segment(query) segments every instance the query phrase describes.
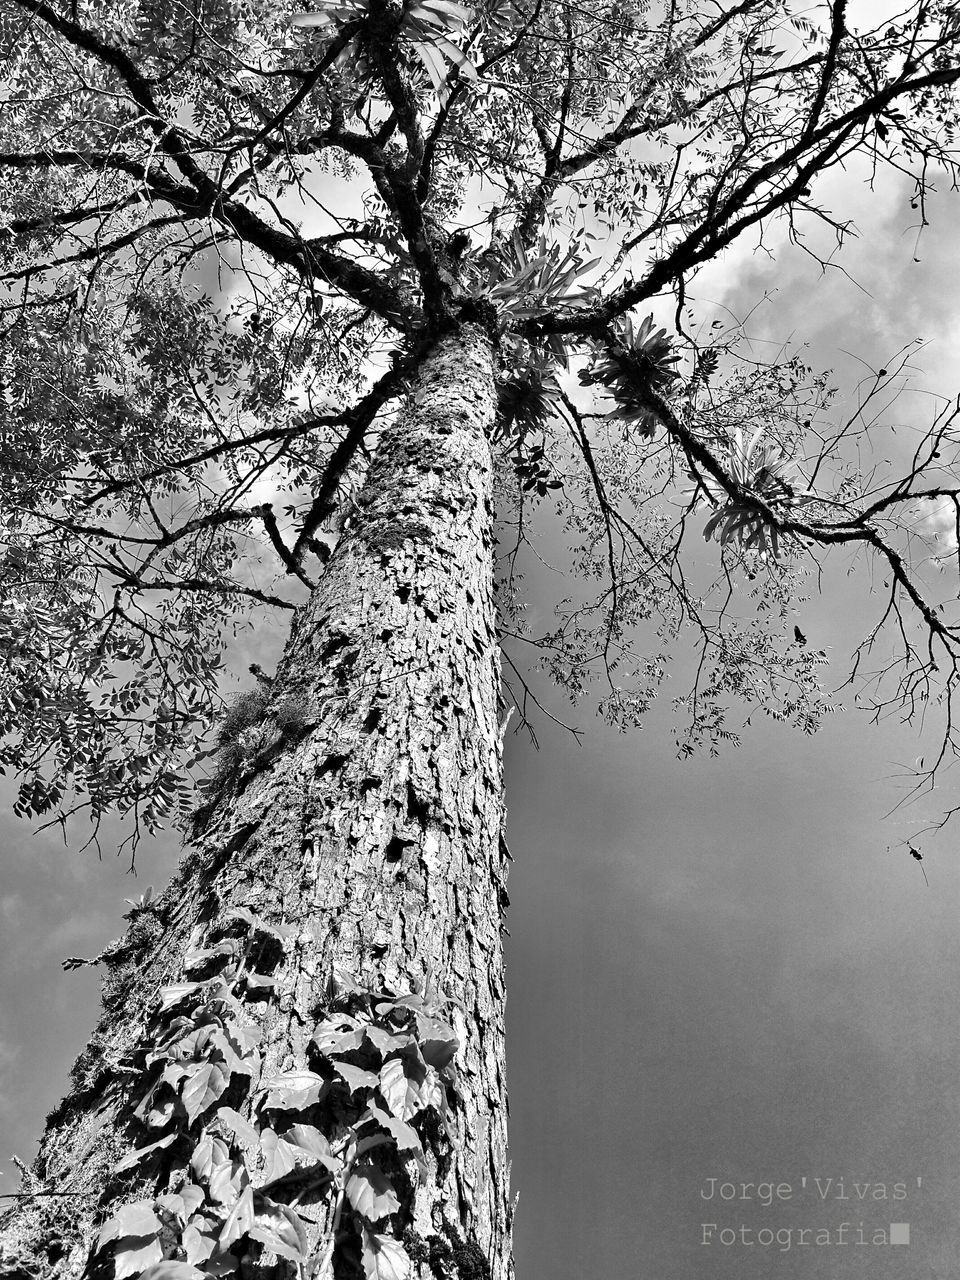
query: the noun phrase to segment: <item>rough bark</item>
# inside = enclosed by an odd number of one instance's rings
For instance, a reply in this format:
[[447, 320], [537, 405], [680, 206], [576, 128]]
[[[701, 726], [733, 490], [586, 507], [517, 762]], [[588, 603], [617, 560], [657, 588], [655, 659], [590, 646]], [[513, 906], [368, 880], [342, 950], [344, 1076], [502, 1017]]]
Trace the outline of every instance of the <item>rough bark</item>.
[[[257, 963], [274, 981], [268, 999], [247, 985], [242, 1017], [262, 1027], [260, 1076], [236, 1078], [222, 1097], [194, 1119], [184, 1137], [194, 1144], [224, 1104], [250, 1116], [258, 1082], [297, 1068], [319, 1068], [311, 1034], [345, 991], [330, 974], [349, 974], [368, 990], [442, 992], [460, 1043], [446, 1129], [419, 1116], [426, 1172], [399, 1157], [391, 1172], [401, 1205], [380, 1230], [404, 1239], [417, 1277], [510, 1277], [501, 928], [506, 873], [499, 729], [499, 671], [493, 600], [492, 472], [488, 437], [494, 411], [491, 346], [481, 329], [468, 325], [441, 340], [427, 357], [395, 426], [387, 432], [321, 583], [296, 619], [275, 679], [246, 703], [248, 724], [221, 751], [219, 781], [197, 816], [195, 837], [170, 888], [134, 918], [128, 933], [105, 953], [104, 1016], [72, 1072], [73, 1090], [50, 1118], [28, 1191], [70, 1193], [27, 1197], [9, 1214], [0, 1234], [0, 1275], [41, 1277], [113, 1274], [108, 1250], [94, 1253], [97, 1228], [124, 1201], [140, 1200], [180, 1185], [175, 1143], [144, 1169], [116, 1175], [116, 1162], [148, 1139], [142, 1123], [144, 1090], [152, 1078], [146, 1051], [158, 1041], [158, 991], [197, 976], [197, 960], [185, 977], [185, 957], [231, 935], [230, 910], [247, 910], [267, 926]], [[329, 1195], [302, 1193], [316, 1275], [334, 1217]], [[293, 1262], [270, 1263], [240, 1242], [240, 1275], [299, 1275]], [[345, 1117], [326, 1097], [307, 1117], [335, 1140]], [[337, 1278], [359, 1274], [349, 1240], [332, 1255]]]

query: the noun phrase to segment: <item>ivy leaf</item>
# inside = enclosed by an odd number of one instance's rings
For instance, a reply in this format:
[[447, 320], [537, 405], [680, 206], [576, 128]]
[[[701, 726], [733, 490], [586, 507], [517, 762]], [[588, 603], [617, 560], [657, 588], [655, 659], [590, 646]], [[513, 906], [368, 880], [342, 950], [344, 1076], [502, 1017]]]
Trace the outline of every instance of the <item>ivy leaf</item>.
[[149, 1155], [167, 1147], [171, 1145], [179, 1135], [175, 1132], [166, 1135], [155, 1142], [143, 1147], [138, 1148], [121, 1159], [114, 1167], [114, 1173], [125, 1171], [143, 1162]]
[[371, 1072], [351, 1064], [333, 1060], [334, 1069], [348, 1085], [351, 1093], [355, 1093], [362, 1088], [373, 1088], [378, 1086], [378, 1076]]
[[402, 1050], [411, 1043], [411, 1036], [408, 1032], [394, 1033], [375, 1025], [364, 1027], [365, 1038], [385, 1057], [392, 1053]]
[[239, 952], [239, 945], [237, 939], [226, 939], [212, 948], [193, 948], [187, 951], [184, 957], [183, 966], [186, 972], [200, 967], [209, 960], [218, 957], [233, 957]]
[[362, 1259], [366, 1280], [407, 1280], [411, 1269], [410, 1259], [400, 1242], [389, 1236], [371, 1232], [361, 1222], [362, 1252]]
[[225, 920], [237, 919], [247, 924], [252, 932], [266, 934], [275, 938], [281, 942], [286, 941], [294, 931], [292, 926], [275, 926], [263, 920], [247, 908], [239, 907], [232, 909], [226, 913]]
[[260, 1147], [265, 1163], [264, 1175], [267, 1182], [276, 1180], [297, 1167], [296, 1157], [298, 1148], [282, 1138], [271, 1128], [265, 1128], [260, 1137]]
[[259, 1139], [257, 1129], [234, 1109], [227, 1107], [219, 1107], [216, 1118], [246, 1147], [255, 1147]]
[[135, 1117], [143, 1122], [145, 1127], [154, 1129], [163, 1128], [172, 1117], [179, 1103], [177, 1098], [168, 1093], [159, 1104], [153, 1103], [158, 1090], [155, 1086], [144, 1097], [133, 1113]]
[[297, 1263], [302, 1262], [307, 1254], [306, 1230], [298, 1214], [290, 1206], [278, 1204], [264, 1197], [257, 1210], [254, 1224], [249, 1231], [250, 1238], [263, 1243], [276, 1254]]
[[342, 1158], [331, 1153], [328, 1141], [315, 1127], [307, 1125], [294, 1125], [283, 1134], [283, 1142], [288, 1145], [293, 1144], [297, 1150], [303, 1152], [311, 1157], [313, 1164], [321, 1166], [335, 1177], [342, 1172], [344, 1162]]
[[168, 1061], [163, 1070], [161, 1077], [161, 1081], [176, 1089], [180, 1086], [181, 1082], [191, 1074], [191, 1064], [183, 1061]]
[[158, 1198], [157, 1204], [168, 1212], [174, 1215], [183, 1221], [190, 1220], [203, 1203], [205, 1198], [203, 1190], [194, 1183], [186, 1183], [178, 1193], [166, 1193]]
[[126, 1280], [126, 1277], [140, 1276], [144, 1269], [162, 1260], [162, 1249], [158, 1240], [152, 1237], [136, 1236], [125, 1236], [117, 1241], [114, 1262], [114, 1280]]
[[423, 997], [412, 992], [407, 994], [395, 997], [390, 1000], [381, 1002], [376, 1005], [376, 1011], [378, 1015], [385, 1016], [391, 1012], [422, 1009], [424, 1005]]
[[423, 1060], [438, 1070], [442, 1070], [452, 1060], [460, 1046], [459, 1040], [451, 1027], [442, 1020], [417, 1013], [416, 1018], [418, 1044]]
[[362, 1120], [371, 1119], [391, 1136], [400, 1152], [410, 1152], [416, 1160], [421, 1171], [425, 1177], [427, 1168], [420, 1139], [415, 1129], [405, 1121], [391, 1114], [372, 1102]]
[[203, 1063], [188, 1079], [183, 1086], [181, 1096], [190, 1124], [222, 1095], [229, 1083], [229, 1076], [217, 1063]]
[[206, 984], [199, 982], [175, 983], [160, 990], [161, 1006], [161, 1011], [166, 1011], [184, 1000], [190, 995], [202, 989]]
[[245, 1059], [250, 1057], [252, 1053], [260, 1043], [262, 1036], [261, 1027], [251, 1024], [241, 1024], [233, 1022], [230, 1027], [231, 1040], [239, 1045], [241, 1054]]
[[400, 1203], [392, 1184], [383, 1172], [375, 1166], [364, 1162], [355, 1166], [352, 1174], [346, 1183], [346, 1194], [354, 1210], [369, 1222], [374, 1223], [397, 1211]]
[[190, 1167], [201, 1182], [209, 1182], [212, 1173], [217, 1166], [229, 1161], [229, 1148], [223, 1139], [215, 1137], [211, 1134], [205, 1133], [197, 1144], [191, 1157]]
[[410, 1119], [423, 1109], [424, 1104], [420, 1095], [426, 1073], [421, 1062], [406, 1056], [391, 1059], [382, 1065], [379, 1077], [379, 1088], [389, 1110], [392, 1114], [405, 1121]]
[[303, 1124], [295, 1124], [285, 1132], [284, 1137], [287, 1141], [295, 1143], [301, 1150], [315, 1157], [326, 1157], [330, 1155], [330, 1146], [326, 1137], [314, 1126]]
[[327, 1082], [317, 1073], [305, 1069], [283, 1072], [261, 1087], [269, 1092], [265, 1103], [268, 1108], [292, 1110], [302, 1110], [317, 1102]]
[[200, 1216], [192, 1219], [185, 1227], [182, 1236], [182, 1243], [188, 1262], [192, 1264], [204, 1263], [217, 1251], [218, 1245], [219, 1225], [206, 1217]]
[[236, 1276], [238, 1268], [238, 1261], [231, 1253], [218, 1253], [206, 1263], [205, 1272], [205, 1277], [215, 1277]]
[[[221, 1054], [227, 1075], [237, 1073], [252, 1076], [259, 1067], [259, 1055], [245, 1045], [239, 1037], [235, 1038], [225, 1032], [217, 1030], [212, 1038], [212, 1042]], [[230, 1033], [239, 1029], [231, 1026]]]
[[203, 1273], [188, 1262], [173, 1260], [164, 1260], [150, 1267], [142, 1273], [140, 1280], [204, 1280]]
[[98, 1236], [98, 1250], [110, 1241], [124, 1237], [145, 1237], [159, 1235], [162, 1225], [154, 1210], [153, 1201], [140, 1201], [126, 1204], [103, 1225]]
[[333, 1053], [344, 1053], [359, 1048], [363, 1041], [363, 1030], [357, 1028], [356, 1019], [349, 1019], [349, 1023], [354, 1024], [345, 1030], [342, 1024], [348, 1020], [347, 1019], [329, 1020], [319, 1025], [310, 1039], [320, 1053], [328, 1056]]
[[243, 1185], [247, 1184], [249, 1180], [245, 1167], [237, 1161], [231, 1159], [218, 1164], [212, 1171], [208, 1185], [211, 1198], [219, 1204], [235, 1205]]
[[248, 1185], [241, 1193], [228, 1215], [220, 1234], [218, 1243], [220, 1250], [224, 1251], [249, 1231], [254, 1222], [254, 1212], [253, 1189]]
[[343, 994], [363, 996], [370, 994], [366, 989], [362, 987], [348, 970], [339, 965], [333, 965], [330, 979], [328, 985], [331, 996], [335, 998]]

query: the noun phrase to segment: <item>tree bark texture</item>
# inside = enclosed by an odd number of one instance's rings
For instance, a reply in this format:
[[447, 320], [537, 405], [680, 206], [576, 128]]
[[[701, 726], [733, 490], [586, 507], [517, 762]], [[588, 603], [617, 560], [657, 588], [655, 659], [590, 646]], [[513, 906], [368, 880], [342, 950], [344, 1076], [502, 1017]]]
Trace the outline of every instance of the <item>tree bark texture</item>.
[[[399, 1153], [390, 1172], [400, 1205], [375, 1230], [401, 1238], [419, 1280], [507, 1280], [511, 1276], [503, 1028], [502, 912], [506, 902], [498, 654], [494, 617], [492, 471], [489, 440], [495, 405], [490, 340], [468, 324], [439, 342], [425, 360], [396, 423], [387, 431], [320, 584], [297, 617], [274, 681], [247, 699], [245, 724], [221, 750], [217, 781], [196, 817], [196, 832], [173, 885], [134, 917], [127, 934], [105, 952], [104, 1016], [72, 1072], [73, 1090], [51, 1116], [27, 1192], [1, 1225], [0, 1275], [29, 1277], [112, 1276], [110, 1249], [96, 1248], [97, 1230], [122, 1204], [176, 1191], [183, 1184], [185, 1163], [224, 1105], [250, 1118], [266, 1083], [302, 1070], [321, 1071], [310, 1035], [354, 982], [369, 991], [440, 993], [459, 1043], [444, 1124], [413, 1116], [424, 1144], [420, 1165]], [[215, 973], [222, 949], [245, 917], [259, 921], [257, 967], [270, 975], [261, 988], [227, 974], [232, 990], [247, 991], [238, 1017], [260, 1037], [254, 1060], [208, 1107], [175, 1102], [182, 1082], [159, 1083], [147, 1052], [172, 1033], [158, 994]], [[240, 1276], [363, 1275], [343, 1204], [338, 1219], [328, 1187], [296, 1194], [308, 1226], [310, 1261], [305, 1267], [237, 1240], [228, 1260]], [[319, 1100], [307, 1093], [307, 1117], [334, 1144], [352, 1103], [333, 1104], [329, 1087]], [[132, 1171], [114, 1172], [133, 1149], [158, 1140], [170, 1108], [179, 1112], [180, 1136]], [[246, 1160], [255, 1189], [263, 1164], [243, 1126], [234, 1132], [232, 1155]], [[180, 1258], [168, 1232], [149, 1248]], [[344, 1242], [330, 1255], [335, 1219]]]

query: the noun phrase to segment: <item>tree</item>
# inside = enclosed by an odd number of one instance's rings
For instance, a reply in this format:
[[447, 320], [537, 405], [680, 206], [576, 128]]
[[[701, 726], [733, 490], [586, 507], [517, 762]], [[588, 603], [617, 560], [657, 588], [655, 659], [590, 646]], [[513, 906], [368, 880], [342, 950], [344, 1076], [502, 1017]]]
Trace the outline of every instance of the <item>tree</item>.
[[[950, 708], [960, 636], [913, 548], [917, 504], [958, 504], [954, 416], [941, 413], [904, 469], [862, 460], [876, 433], [867, 406], [900, 372], [884, 370], [847, 422], [829, 426], [827, 384], [792, 355], [766, 368], [727, 333], [705, 340], [688, 297], [698, 268], [780, 216], [798, 240], [817, 222], [842, 241], [851, 229], [816, 200], [822, 175], [850, 162], [909, 175], [919, 211], [939, 169], [954, 177], [958, 14], [950, 3], [919, 3], [873, 27], [838, 0], [802, 18], [779, 0], [645, 6], [343, 0], [305, 13], [244, 3], [107, 5], [4, 0], [3, 235], [3, 764], [20, 772], [19, 811], [63, 822], [78, 808], [127, 811], [148, 831], [181, 806], [190, 846], [173, 885], [132, 908], [129, 932], [105, 952], [104, 1012], [2, 1233], [6, 1275], [248, 1275], [506, 1277], [510, 1270], [500, 939], [507, 862], [500, 756], [508, 704], [500, 689], [498, 638], [519, 640], [575, 698], [597, 673], [604, 714], [625, 728], [641, 719], [679, 635], [692, 633], [702, 658], [677, 745], [682, 753], [732, 738], [725, 712], [739, 698], [811, 732], [826, 706], [816, 680], [823, 657], [793, 624], [801, 571], [829, 547], [860, 547], [882, 566], [889, 595], [853, 667], [877, 660], [875, 705], [920, 710], [935, 693], [945, 711], [941, 762], [955, 744]], [[573, 540], [579, 581], [550, 635], [525, 633], [518, 559], [532, 513], [553, 498]], [[206, 748], [226, 635], [252, 609], [296, 610], [280, 667], [227, 709]], [[543, 699], [509, 650], [510, 690], [532, 732]], [[720, 547], [715, 582], [687, 549], [697, 531]], [[189, 759], [208, 766], [199, 805], [182, 775]], [[673, 300], [671, 334], [652, 318], [657, 299]], [[639, 650], [637, 626], [655, 619], [653, 650]]]

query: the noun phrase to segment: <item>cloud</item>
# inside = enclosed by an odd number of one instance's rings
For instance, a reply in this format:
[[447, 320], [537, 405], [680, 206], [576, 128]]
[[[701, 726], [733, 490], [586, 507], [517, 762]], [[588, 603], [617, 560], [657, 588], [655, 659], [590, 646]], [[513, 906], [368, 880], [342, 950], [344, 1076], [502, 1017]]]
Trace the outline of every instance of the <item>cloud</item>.
[[931, 551], [936, 555], [949, 553], [956, 550], [958, 545], [956, 525], [957, 515], [954, 505], [951, 501], [930, 499], [917, 502], [915, 506], [915, 517], [911, 524], [912, 531], [932, 543]]
[[14, 893], [0, 895], [0, 920], [5, 924], [17, 924], [22, 908], [22, 900], [19, 894]]
[[0, 1111], [10, 1111], [14, 1103], [15, 1099], [12, 1087], [13, 1083], [11, 1069], [19, 1053], [19, 1047], [0, 1036]]

